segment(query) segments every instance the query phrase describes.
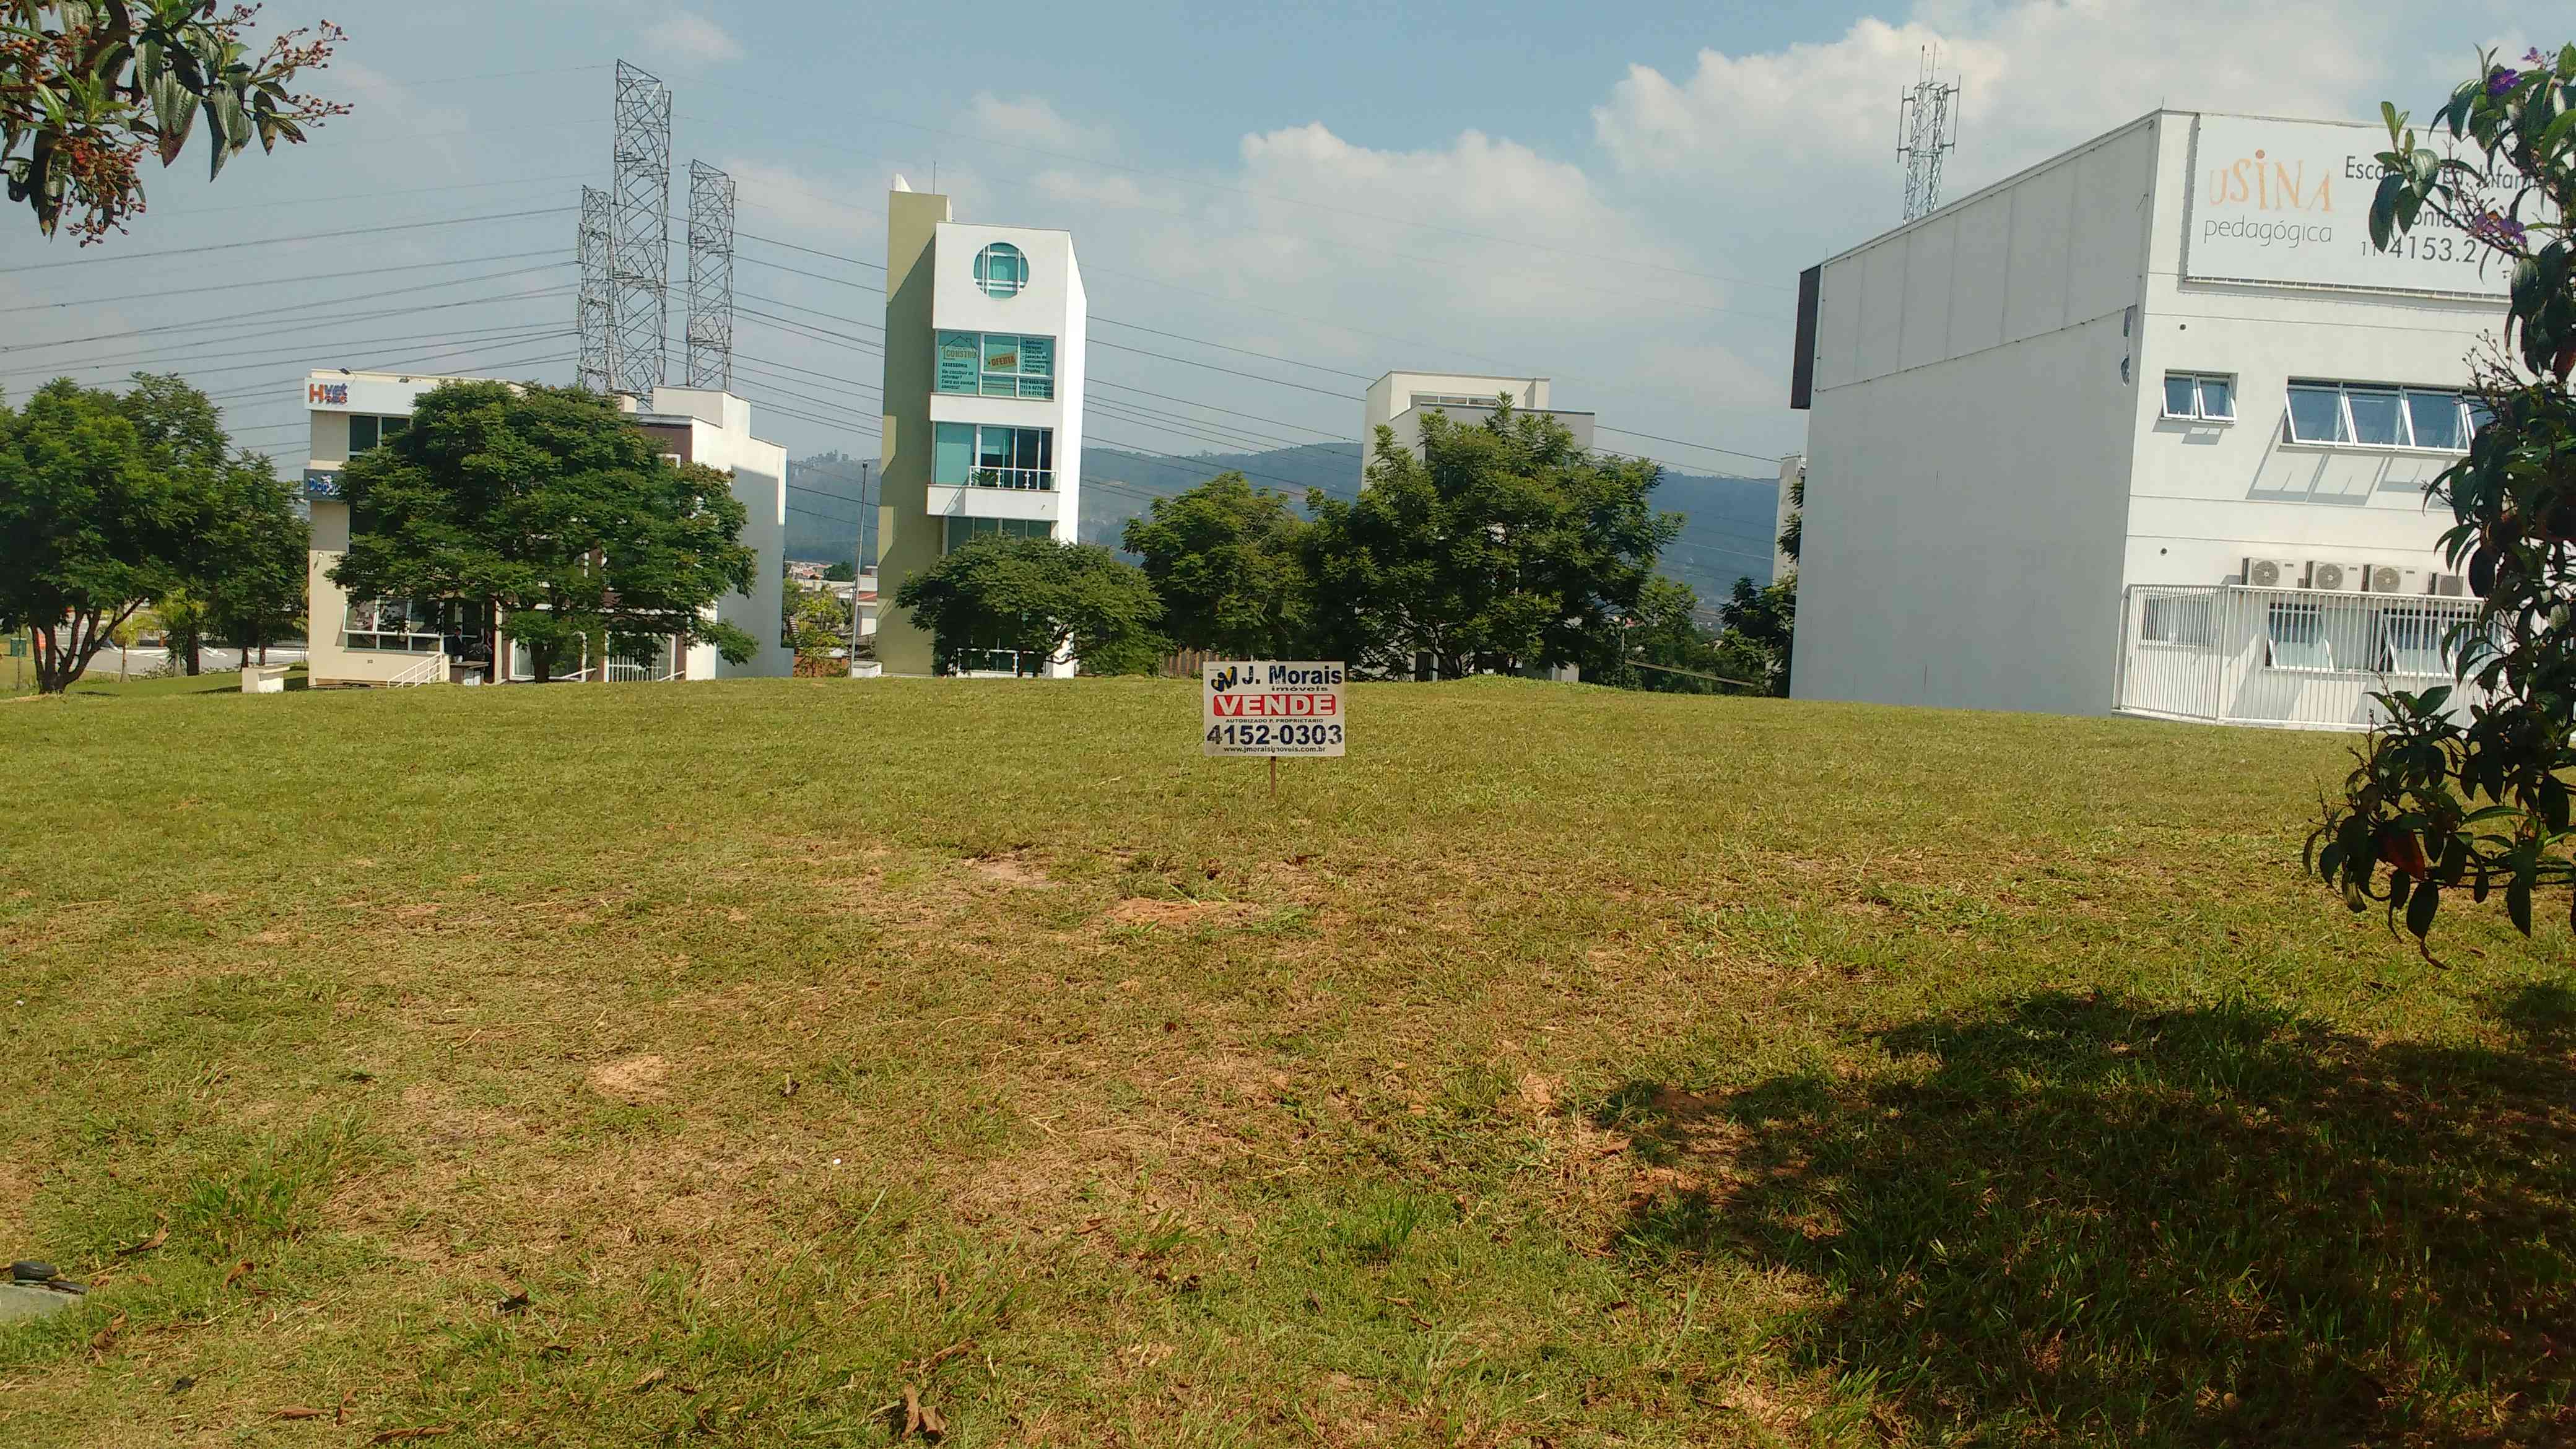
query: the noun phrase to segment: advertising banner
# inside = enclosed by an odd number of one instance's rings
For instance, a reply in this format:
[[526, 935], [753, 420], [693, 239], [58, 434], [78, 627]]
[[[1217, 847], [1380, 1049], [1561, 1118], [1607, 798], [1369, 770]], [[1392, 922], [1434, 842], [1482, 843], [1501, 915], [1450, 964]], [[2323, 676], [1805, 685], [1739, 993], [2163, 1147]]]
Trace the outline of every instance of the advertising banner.
[[[2387, 252], [2372, 247], [2368, 219], [2382, 170], [2376, 156], [2390, 144], [2383, 126], [2203, 115], [2196, 124], [2182, 274], [2190, 280], [2257, 282], [2401, 292], [2424, 292], [2504, 298], [2510, 282], [2511, 263], [2430, 211]], [[2509, 184], [2490, 189], [2495, 205], [2510, 200]], [[2422, 141], [2439, 152], [2441, 140]]]
[[1203, 664], [1203, 755], [1340, 757], [1345, 754], [1344, 664], [1335, 662], [1228, 661]]

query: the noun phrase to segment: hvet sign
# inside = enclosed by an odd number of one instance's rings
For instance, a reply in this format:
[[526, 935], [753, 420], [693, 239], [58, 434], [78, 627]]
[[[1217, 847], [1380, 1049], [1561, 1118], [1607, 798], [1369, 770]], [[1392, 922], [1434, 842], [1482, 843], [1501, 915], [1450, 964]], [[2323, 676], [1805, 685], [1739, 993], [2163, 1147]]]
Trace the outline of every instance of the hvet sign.
[[[2182, 270], [2186, 278], [2506, 297], [2511, 265], [2430, 211], [2386, 253], [2371, 246], [2368, 217], [2383, 169], [2376, 156], [2390, 145], [2384, 127], [2205, 115], [2197, 119]], [[2493, 188], [2498, 205], [2511, 198], [2511, 186]], [[2419, 144], [2444, 149], [2418, 129]]]
[[1203, 664], [1203, 754], [1210, 755], [1293, 756], [1341, 756], [1345, 753], [1344, 664], [1336, 662], [1227, 661]]

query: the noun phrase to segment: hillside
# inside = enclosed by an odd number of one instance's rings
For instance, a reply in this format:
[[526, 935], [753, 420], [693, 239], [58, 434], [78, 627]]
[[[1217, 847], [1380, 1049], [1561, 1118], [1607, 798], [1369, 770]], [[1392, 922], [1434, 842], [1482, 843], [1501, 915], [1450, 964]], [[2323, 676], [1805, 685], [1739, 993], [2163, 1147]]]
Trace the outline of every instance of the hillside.
[[2576, 1167], [2565, 924], [2523, 943], [2492, 904], [2444, 911], [2444, 971], [2298, 874], [2299, 840], [2347, 741], [2264, 731], [1634, 694], [1503, 680], [1356, 687], [1348, 759], [1286, 762], [1273, 800], [1255, 762], [1202, 759], [1186, 682], [811, 681], [71, 699], [1, 705], [0, 944], [14, 1006], [0, 1018], [0, 1220], [9, 1257], [44, 1257], [94, 1287], [65, 1314], [0, 1330], [0, 1441], [20, 1449], [198, 1444], [551, 1443], [888, 1443], [886, 1406], [917, 1397], [961, 1444], [2427, 1444], [2560, 1442]]
[[[1299, 499], [1312, 487], [1347, 496], [1357, 489], [1361, 469], [1357, 443], [1327, 443], [1248, 454], [1209, 454], [1183, 459], [1145, 455], [1097, 446], [1086, 448], [1081, 540], [1118, 548], [1126, 521], [1146, 511], [1152, 496], [1176, 495], [1227, 469], [1241, 470], [1258, 485], [1284, 491]], [[1667, 473], [1655, 497], [1659, 508], [1685, 515], [1684, 534], [1667, 554], [1665, 571], [1692, 584], [1705, 597], [1720, 596], [1739, 574], [1769, 583], [1776, 488], [1775, 480]], [[860, 509], [851, 502], [862, 491], [858, 461], [834, 453], [796, 461], [791, 467], [791, 510], [787, 532], [788, 557], [824, 561], [848, 557], [858, 534]]]

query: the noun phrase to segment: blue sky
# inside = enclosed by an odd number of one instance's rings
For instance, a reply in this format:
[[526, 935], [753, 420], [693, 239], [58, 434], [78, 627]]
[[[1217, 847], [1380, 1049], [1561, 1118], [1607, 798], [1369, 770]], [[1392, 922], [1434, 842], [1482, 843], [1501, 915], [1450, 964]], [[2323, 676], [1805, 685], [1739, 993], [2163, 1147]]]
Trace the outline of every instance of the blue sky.
[[[1954, 196], [2160, 105], [2322, 116], [2368, 116], [2383, 96], [2428, 109], [2481, 43], [2522, 47], [2576, 29], [2537, 4], [2355, 5], [2302, 0], [1771, 6], [1424, 4], [864, 6], [785, 0], [754, 6], [694, 0], [454, 0], [435, 6], [367, 2], [328, 9], [350, 32], [341, 59], [315, 86], [359, 107], [303, 147], [244, 159], [209, 187], [199, 153], [148, 178], [153, 206], [129, 236], [86, 250], [0, 227], [0, 388], [20, 395], [50, 367], [104, 382], [137, 365], [186, 371], [222, 398], [247, 443], [292, 446], [305, 367], [379, 364], [568, 379], [572, 207], [582, 183], [606, 184], [611, 61], [648, 65], [676, 92], [676, 170], [693, 157], [729, 169], [742, 187], [739, 291], [785, 324], [745, 319], [737, 343], [763, 430], [794, 448], [874, 455], [876, 271], [812, 253], [883, 262], [882, 196], [894, 171], [952, 193], [960, 219], [1072, 228], [1097, 317], [1092, 335], [1179, 358], [1094, 353], [1093, 375], [1128, 386], [1126, 416], [1093, 432], [1176, 454], [1356, 436], [1363, 379], [1400, 365], [1540, 372], [1557, 378], [1556, 400], [1637, 435], [1610, 440], [1698, 472], [1768, 473], [1764, 460], [1802, 446], [1805, 419], [1784, 406], [1795, 273], [1897, 220], [1894, 102], [1928, 43], [1967, 81], [1965, 130], [1949, 190]], [[491, 219], [333, 239], [273, 240], [454, 218]], [[270, 0], [273, 24], [318, 13], [304, 0]], [[158, 259], [143, 253], [257, 243]]]

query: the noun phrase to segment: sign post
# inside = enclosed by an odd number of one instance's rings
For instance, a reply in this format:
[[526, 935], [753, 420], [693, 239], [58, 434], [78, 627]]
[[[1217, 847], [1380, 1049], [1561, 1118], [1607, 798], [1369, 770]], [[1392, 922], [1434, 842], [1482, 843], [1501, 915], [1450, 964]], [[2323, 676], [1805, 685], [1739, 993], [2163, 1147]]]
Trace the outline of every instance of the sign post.
[[1267, 756], [1272, 794], [1276, 794], [1279, 756], [1341, 757], [1346, 751], [1346, 720], [1343, 691], [1347, 670], [1342, 662], [1224, 661], [1203, 663], [1202, 745], [1205, 756]]

